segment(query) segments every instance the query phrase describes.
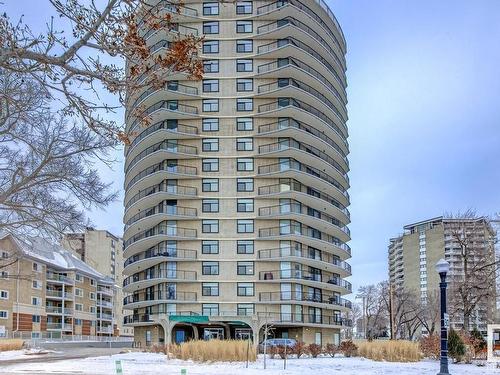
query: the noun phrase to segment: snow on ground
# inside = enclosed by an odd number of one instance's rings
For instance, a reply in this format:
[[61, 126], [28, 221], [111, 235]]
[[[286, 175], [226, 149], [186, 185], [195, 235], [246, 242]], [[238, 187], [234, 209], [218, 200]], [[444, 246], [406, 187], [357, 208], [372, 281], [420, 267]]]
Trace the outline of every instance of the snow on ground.
[[[136, 352], [116, 355], [73, 360], [68, 360], [45, 363], [23, 363], [4, 366], [0, 365], [0, 373], [6, 372], [14, 374], [27, 372], [37, 374], [46, 374], [71, 372], [71, 374], [91, 374], [95, 375], [116, 373], [115, 361], [120, 360], [124, 375], [181, 374], [181, 369], [187, 369], [187, 375], [304, 375], [314, 374], [371, 375], [393, 374], [400, 375], [435, 375], [439, 369], [439, 361], [423, 361], [416, 363], [399, 363], [377, 362], [361, 358], [322, 358], [312, 359], [304, 358], [287, 360], [287, 369], [283, 371], [283, 361], [278, 359], [267, 360], [268, 370], [263, 370], [263, 357], [259, 358], [258, 362], [249, 364], [249, 369], [245, 368], [245, 363], [223, 363], [201, 364], [188, 361], [168, 360], [163, 354], [144, 353]], [[450, 373], [454, 375], [479, 375], [500, 374], [500, 370], [495, 369], [492, 363], [485, 367], [461, 364], [459, 365], [450, 365]]]
[[4, 351], [0, 352], [0, 367], [1, 365], [1, 361], [12, 360], [17, 360], [27, 358], [32, 358], [38, 356], [42, 356], [50, 353], [54, 353], [54, 351], [42, 349], [25, 349], [21, 350]]

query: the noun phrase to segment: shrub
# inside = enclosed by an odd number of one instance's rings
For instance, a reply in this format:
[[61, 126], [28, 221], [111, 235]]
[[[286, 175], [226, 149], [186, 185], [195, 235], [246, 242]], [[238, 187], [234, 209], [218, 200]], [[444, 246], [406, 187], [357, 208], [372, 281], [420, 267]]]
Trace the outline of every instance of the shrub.
[[313, 343], [312, 343], [307, 346], [307, 350], [311, 357], [316, 358], [322, 353], [322, 348], [320, 345]]
[[293, 346], [292, 350], [293, 354], [294, 354], [299, 358], [304, 354], [307, 352], [305, 343], [301, 341], [297, 341], [295, 345]]
[[437, 335], [430, 335], [428, 336], [423, 336], [420, 340], [420, 348], [424, 357], [432, 359], [440, 359], [440, 337]]
[[282, 359], [288, 358], [292, 349], [289, 347], [284, 346], [286, 345], [280, 345], [276, 346], [276, 351], [279, 357]]
[[269, 355], [271, 359], [274, 359], [278, 352], [277, 346], [267, 346], [266, 350]]
[[339, 347], [339, 351], [346, 357], [356, 356], [358, 348], [355, 343], [351, 340], [346, 340], [341, 343]]
[[170, 352], [174, 358], [185, 360], [191, 360], [199, 362], [205, 362], [220, 361], [225, 362], [246, 361], [248, 352], [248, 357], [250, 361], [255, 361], [257, 356], [256, 350], [251, 343], [249, 348], [248, 346], [248, 342], [243, 340], [212, 340], [208, 341], [200, 340], [183, 342], [179, 345], [170, 345]]
[[0, 342], [0, 352], [5, 351], [15, 350], [19, 350], [23, 348], [24, 341], [20, 339], [1, 339]]
[[456, 362], [460, 362], [466, 353], [466, 348], [464, 343], [462, 339], [456, 331], [451, 328], [449, 332], [448, 343], [448, 353], [451, 358]]
[[338, 346], [331, 343], [327, 343], [325, 347], [324, 352], [332, 357], [333, 357], [339, 352], [339, 348]]
[[418, 362], [421, 358], [419, 344], [415, 342], [403, 340], [374, 340], [370, 342], [360, 342], [359, 345], [358, 354], [363, 357], [378, 361], [401, 362]]
[[479, 331], [478, 331], [476, 327], [471, 333], [470, 336], [470, 342], [472, 346], [475, 358], [479, 358], [482, 359], [486, 358], [487, 350], [487, 343]]

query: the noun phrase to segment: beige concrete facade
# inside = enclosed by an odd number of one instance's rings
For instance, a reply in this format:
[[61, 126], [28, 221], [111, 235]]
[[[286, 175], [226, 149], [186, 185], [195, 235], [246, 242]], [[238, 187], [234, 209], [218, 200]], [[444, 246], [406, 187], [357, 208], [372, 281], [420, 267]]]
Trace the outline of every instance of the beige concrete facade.
[[[436, 263], [441, 259], [447, 260], [450, 264], [450, 270], [447, 280], [451, 288], [454, 278], [463, 276], [463, 264], [460, 259], [460, 247], [453, 238], [452, 234], [457, 225], [466, 228], [484, 244], [484, 253], [494, 257], [494, 242], [495, 234], [489, 222], [485, 218], [471, 219], [448, 219], [440, 217], [404, 226], [404, 234], [390, 240], [388, 249], [389, 279], [394, 288], [401, 288], [414, 291], [424, 303], [431, 294], [439, 294], [440, 277], [435, 268]], [[474, 318], [471, 322], [471, 329], [475, 327], [486, 333], [486, 325], [493, 321], [496, 307], [494, 301], [488, 301], [480, 304], [474, 314]], [[452, 327], [459, 329], [463, 326], [463, 320], [459, 317], [450, 316], [450, 323]]]
[[[338, 341], [340, 330], [351, 323], [344, 317], [351, 305], [343, 296], [351, 292], [351, 284], [344, 279], [350, 275], [349, 221], [347, 117], [345, 41], [337, 21], [324, 1], [239, 1], [222, 5], [215, 2], [187, 1], [178, 11], [161, 3], [152, 12], [172, 14], [172, 31], [161, 29], [153, 32], [143, 25], [149, 47], [156, 53], [164, 53], [171, 38], [192, 34], [205, 37], [200, 53], [206, 71], [202, 81], [194, 81], [179, 73], [174, 74], [165, 89], [146, 88], [128, 98], [127, 130], [137, 134], [125, 151], [124, 291], [131, 294], [124, 304], [134, 312], [124, 320], [136, 329], [135, 340], [142, 343], [176, 341], [213, 334], [202, 322], [209, 318], [211, 328], [218, 321], [225, 337], [243, 335], [236, 322], [244, 322], [256, 336], [264, 321], [272, 322], [276, 335], [324, 343]], [[142, 107], [153, 121], [149, 127], [141, 126], [134, 110]]]
[[113, 307], [113, 281], [89, 267], [61, 247], [52, 245], [41, 239], [18, 239], [3, 231], [0, 236], [0, 334], [7, 337], [40, 338], [59, 338], [64, 335], [80, 335], [89, 336], [113, 334], [111, 318], [106, 322], [100, 322], [101, 315], [111, 314]]
[[[133, 327], [128, 327], [123, 324], [124, 315], [129, 315], [131, 311], [123, 309], [123, 301], [125, 296], [122, 289], [123, 281], [123, 267], [124, 263], [123, 254], [123, 240], [120, 238], [105, 230], [99, 230], [92, 228], [88, 228], [84, 233], [73, 233], [67, 234], [61, 243], [63, 247], [69, 250], [79, 257], [83, 261], [99, 272], [111, 278], [115, 281], [115, 286], [113, 289], [113, 311], [103, 311], [103, 318], [108, 318], [111, 314], [114, 328], [114, 335], [125, 336], [133, 336]], [[107, 295], [104, 290], [102, 296]], [[109, 310], [103, 305], [103, 309]], [[98, 297], [101, 298], [101, 292]]]

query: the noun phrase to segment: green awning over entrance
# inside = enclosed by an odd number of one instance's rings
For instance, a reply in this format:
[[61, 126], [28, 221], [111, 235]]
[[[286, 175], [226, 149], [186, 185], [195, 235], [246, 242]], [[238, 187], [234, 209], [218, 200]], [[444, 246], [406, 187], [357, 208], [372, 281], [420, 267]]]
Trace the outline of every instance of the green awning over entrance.
[[195, 316], [177, 315], [170, 315], [169, 318], [170, 321], [182, 322], [189, 323], [202, 323], [209, 322], [209, 320], [208, 316], [203, 316], [199, 315]]

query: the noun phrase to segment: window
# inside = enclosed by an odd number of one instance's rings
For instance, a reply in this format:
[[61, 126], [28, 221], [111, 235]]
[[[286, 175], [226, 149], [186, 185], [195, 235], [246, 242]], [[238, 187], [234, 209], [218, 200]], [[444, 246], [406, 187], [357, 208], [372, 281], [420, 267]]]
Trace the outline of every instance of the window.
[[236, 14], [252, 14], [253, 11], [252, 6], [252, 1], [237, 1], [236, 6]]
[[96, 280], [91, 278], [90, 280], [90, 284], [93, 286], [95, 286], [96, 282]]
[[237, 91], [240, 92], [244, 92], [253, 91], [253, 79], [249, 78], [241, 78], [237, 79]]
[[203, 80], [203, 92], [218, 92], [219, 90], [219, 80], [217, 79], [205, 79], [207, 80]]
[[202, 204], [202, 211], [205, 212], [211, 213], [215, 213], [219, 212], [219, 200], [217, 199], [203, 199]]
[[219, 241], [215, 240], [203, 240], [202, 243], [202, 253], [205, 254], [218, 254], [219, 252]]
[[254, 182], [253, 178], [238, 178], [237, 181], [237, 191], [240, 192], [253, 192], [254, 190]]
[[202, 262], [202, 274], [205, 275], [219, 275], [219, 262], [213, 261], [204, 261], [206, 262]]
[[7, 279], [9, 275], [7, 271], [0, 271], [0, 278], [6, 279], [6, 277]]
[[238, 199], [237, 204], [237, 212], [253, 212], [254, 210], [254, 200], [249, 198], [250, 199]]
[[205, 152], [212, 152], [219, 151], [219, 142], [218, 138], [206, 138], [208, 139], [203, 139], [202, 144], [202, 150]]
[[236, 123], [237, 127], [236, 125], [238, 131], [249, 131], [253, 130], [253, 119], [251, 118], [238, 118]]
[[219, 131], [219, 119], [217, 118], [206, 118], [202, 120], [202, 130], [205, 131]]
[[32, 339], [36, 339], [40, 338], [40, 332], [31, 332], [31, 337]]
[[89, 311], [91, 313], [95, 313], [96, 311], [96, 307], [94, 306], [90, 306]]
[[202, 223], [202, 232], [205, 233], [218, 233], [219, 231], [219, 221], [215, 219], [211, 219], [213, 220], [203, 220]]
[[75, 296], [79, 297], [83, 297], [83, 290], [79, 288], [75, 288]]
[[237, 243], [237, 253], [240, 254], [253, 254], [254, 252], [254, 241], [252, 240], [238, 240]]
[[208, 22], [203, 22], [203, 33], [206, 34], [218, 34], [219, 32], [219, 22], [217, 21], [206, 21]]
[[35, 289], [42, 289], [42, 284], [40, 280], [32, 280], [32, 288]]
[[42, 267], [41, 266], [39, 263], [33, 262], [32, 266], [32, 270], [36, 272], [40, 272]]
[[219, 315], [219, 305], [217, 304], [202, 304], [202, 315], [206, 316]]
[[82, 275], [78, 274], [76, 274], [75, 278], [77, 282], [83, 283], [81, 282], [83, 282], [83, 278]]
[[238, 59], [237, 61], [236, 59], [237, 68], [237, 72], [252, 72], [253, 70], [253, 60], [251, 59]]
[[236, 141], [236, 147], [237, 151], [252, 151], [253, 149], [253, 138], [238, 138]]
[[32, 305], [37, 306], [41, 305], [41, 299], [38, 297], [32, 297]]
[[236, 26], [236, 32], [239, 33], [252, 33], [253, 31], [253, 22], [251, 21], [237, 21]]
[[9, 253], [5, 251], [1, 251], [1, 258], [6, 259], [9, 257]]
[[79, 311], [83, 311], [83, 305], [79, 303], [75, 303], [75, 310]]
[[8, 311], [4, 310], [0, 310], [0, 319], [8, 319]]
[[219, 190], [219, 180], [217, 179], [203, 179], [202, 182], [202, 191], [205, 192], [218, 192]]
[[202, 286], [202, 295], [205, 296], [219, 296], [219, 284], [217, 283], [203, 283]]
[[202, 170], [205, 172], [217, 172], [219, 169], [219, 160], [215, 158], [213, 159], [203, 159], [202, 164]]
[[253, 111], [253, 98], [238, 98], [237, 101], [237, 111]]
[[237, 315], [245, 315], [250, 316], [254, 314], [254, 305], [252, 304], [238, 304], [237, 307]]
[[74, 324], [79, 326], [82, 325], [82, 319], [74, 319]]
[[8, 299], [9, 297], [9, 292], [5, 290], [0, 290], [0, 299]]
[[219, 71], [219, 60], [204, 60], [203, 63], [204, 73], [218, 73]]
[[251, 40], [237, 40], [236, 43], [236, 52], [241, 53], [249, 53], [253, 51], [253, 41]]
[[253, 233], [254, 231], [254, 221], [251, 219], [241, 219], [237, 221], [237, 232], [240, 233]]
[[203, 15], [218, 15], [219, 13], [219, 6], [218, 2], [204, 2], [203, 5]]
[[237, 286], [237, 296], [254, 296], [254, 284], [252, 283], [238, 283]]
[[40, 323], [41, 321], [41, 316], [39, 315], [32, 315], [32, 322], [35, 323]]
[[219, 41], [206, 41], [204, 42], [203, 43], [203, 53], [208, 54], [218, 53], [219, 51]]
[[89, 292], [89, 297], [91, 300], [95, 300], [96, 298], [96, 296], [94, 292]]
[[203, 102], [203, 111], [206, 112], [218, 112], [219, 110], [219, 100], [217, 99], [204, 99]]
[[237, 161], [237, 171], [252, 171], [254, 170], [253, 159], [254, 158], [238, 158]]
[[242, 262], [238, 262], [237, 265], [237, 274], [240, 275], [254, 275], [254, 263], [250, 261], [246, 261]]

